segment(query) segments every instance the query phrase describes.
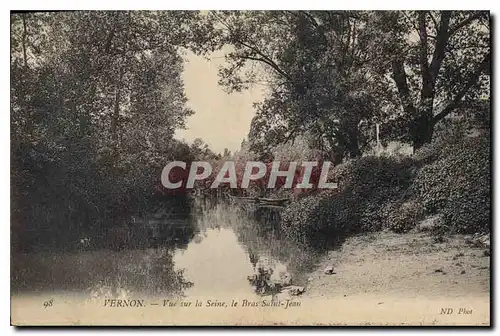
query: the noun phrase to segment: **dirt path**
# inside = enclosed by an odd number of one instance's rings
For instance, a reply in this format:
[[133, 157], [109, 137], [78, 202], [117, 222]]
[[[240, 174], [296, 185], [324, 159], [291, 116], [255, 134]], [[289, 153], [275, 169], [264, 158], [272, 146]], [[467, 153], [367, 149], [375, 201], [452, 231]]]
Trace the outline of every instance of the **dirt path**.
[[[434, 237], [421, 233], [401, 234], [385, 233], [377, 233], [350, 238], [343, 246], [340, 251], [331, 251], [325, 259], [320, 263], [320, 267], [311, 276], [314, 280], [310, 283], [308, 293], [312, 296], [333, 296], [366, 293], [388, 293], [407, 296], [456, 297], [467, 295], [489, 296], [489, 270], [490, 258], [484, 254], [485, 248], [471, 247], [466, 244], [463, 236], [454, 236], [443, 242], [434, 242]], [[331, 275], [324, 274], [324, 269], [330, 265], [334, 267], [335, 274]]]
[[[311, 274], [305, 297], [314, 300], [332, 300], [340, 298], [352, 303], [356, 302], [361, 305], [374, 305], [374, 314], [385, 305], [393, 305], [397, 303], [416, 312], [418, 318], [409, 320], [410, 325], [417, 322], [420, 311], [431, 310], [435, 316], [427, 316], [419, 322], [434, 324], [489, 324], [490, 276], [490, 264], [489, 249], [482, 247], [474, 247], [467, 243], [465, 236], [457, 235], [437, 241], [435, 237], [425, 233], [417, 233], [399, 234], [383, 232], [353, 237], [347, 240], [339, 251], [332, 251], [321, 261], [317, 270]], [[334, 274], [326, 275], [324, 269], [333, 265]], [[453, 312], [441, 314], [441, 308], [453, 308]], [[457, 314], [464, 315], [466, 311], [474, 311], [465, 318]]]

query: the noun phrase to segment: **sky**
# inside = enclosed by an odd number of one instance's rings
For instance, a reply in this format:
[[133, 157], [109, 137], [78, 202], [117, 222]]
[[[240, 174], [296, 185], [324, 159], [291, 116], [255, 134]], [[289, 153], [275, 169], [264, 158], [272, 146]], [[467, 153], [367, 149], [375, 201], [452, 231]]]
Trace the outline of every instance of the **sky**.
[[257, 87], [238, 93], [227, 94], [218, 84], [218, 66], [224, 63], [223, 51], [212, 54], [210, 60], [197, 56], [190, 52], [185, 56], [186, 62], [182, 77], [184, 82], [186, 95], [188, 99], [188, 105], [195, 113], [186, 120], [187, 129], [176, 131], [176, 138], [186, 140], [189, 144], [196, 138], [200, 138], [209, 145], [211, 149], [217, 153], [222, 153], [226, 147], [233, 152], [239, 149], [243, 139], [247, 138], [251, 121], [255, 113], [252, 103], [261, 101], [264, 96], [262, 87]]

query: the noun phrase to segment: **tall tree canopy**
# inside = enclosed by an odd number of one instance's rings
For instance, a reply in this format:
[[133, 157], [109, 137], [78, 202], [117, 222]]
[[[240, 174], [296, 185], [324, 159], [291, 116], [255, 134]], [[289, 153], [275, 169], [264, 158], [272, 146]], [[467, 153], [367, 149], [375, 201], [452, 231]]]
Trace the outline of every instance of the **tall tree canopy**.
[[[232, 50], [226, 54], [226, 65], [220, 69], [220, 83], [230, 90], [241, 90], [253, 84], [265, 81], [270, 87], [270, 94], [257, 108], [257, 114], [253, 120], [249, 137], [254, 148], [264, 153], [277, 144], [292, 140], [298, 135], [307, 133], [315, 144], [326, 149], [338, 160], [347, 155], [353, 157], [360, 155], [362, 147], [367, 143], [360, 131], [363, 123], [369, 119], [378, 102], [359, 84], [368, 80], [360, 45], [359, 34], [364, 14], [352, 12], [310, 12], [302, 11], [252, 12], [210, 12], [205, 19], [205, 27], [212, 25], [211, 34], [204, 34], [203, 46], [209, 46], [208, 50], [215, 50], [229, 44]], [[200, 48], [201, 53], [208, 49]]]
[[473, 106], [480, 98], [489, 99], [490, 84], [489, 82], [491, 55], [490, 38], [490, 20], [488, 12], [455, 11], [417, 11], [415, 12], [375, 12], [370, 15], [367, 24], [370, 44], [368, 49], [372, 57], [372, 69], [385, 77], [387, 83], [386, 88], [393, 95], [394, 111], [388, 110], [385, 120], [387, 124], [385, 128], [399, 139], [410, 141], [416, 149], [431, 141], [435, 125], [453, 112]]
[[103, 218], [102, 214], [134, 210], [126, 205], [142, 206], [143, 201], [129, 202], [135, 198], [145, 200], [154, 193], [165, 161], [175, 158], [188, 160], [191, 156], [189, 147], [172, 138], [176, 129], [184, 127], [185, 118], [193, 113], [185, 106], [186, 100], [182, 81], [183, 61], [179, 50], [188, 35], [187, 22], [197, 14], [193, 12], [113, 12], [83, 12], [17, 13], [12, 15], [11, 102], [13, 216], [16, 222], [23, 223], [46, 221], [63, 225], [75, 225], [90, 218]]
[[194, 36], [193, 49], [201, 54], [226, 47], [226, 63], [220, 70], [220, 84], [231, 90], [242, 90], [257, 83], [265, 82], [270, 88], [268, 97], [257, 106], [257, 114], [253, 120], [249, 137], [254, 149], [260, 152], [268, 151], [270, 147], [292, 140], [299, 134], [307, 134], [316, 147], [324, 148], [337, 162], [346, 157], [357, 157], [374, 137], [374, 123], [381, 124], [386, 138], [409, 141], [417, 148], [431, 140], [434, 125], [459, 107], [464, 107], [479, 96], [488, 95], [489, 43], [489, 16], [487, 12], [429, 12], [273, 11], [223, 12], [202, 14]]

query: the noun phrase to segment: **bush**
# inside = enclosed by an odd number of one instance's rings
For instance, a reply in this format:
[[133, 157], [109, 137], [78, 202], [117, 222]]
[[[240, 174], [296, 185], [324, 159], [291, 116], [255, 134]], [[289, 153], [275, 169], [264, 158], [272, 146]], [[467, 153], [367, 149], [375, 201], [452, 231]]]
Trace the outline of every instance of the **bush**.
[[400, 203], [402, 202], [390, 203], [386, 205], [386, 211], [384, 211], [385, 215], [386, 215], [384, 228], [385, 227], [397, 233], [404, 233], [409, 231], [415, 227], [424, 216], [422, 204], [415, 200], [411, 200], [406, 202]]
[[343, 197], [338, 194], [334, 195], [329, 195], [325, 193], [306, 197], [288, 206], [282, 214], [282, 219], [281, 226], [286, 236], [298, 243], [313, 246], [320, 249], [336, 243], [350, 233], [355, 230], [358, 222], [356, 212], [352, 211], [355, 204], [351, 198]]
[[320, 202], [325, 195], [316, 195], [307, 197], [292, 203], [283, 211], [282, 216], [281, 226], [286, 236], [297, 242], [307, 244], [313, 243], [315, 239], [314, 235], [323, 223], [319, 222], [318, 215], [320, 206]]
[[392, 157], [363, 157], [335, 167], [333, 171], [333, 180], [337, 182], [339, 186], [338, 191], [330, 195], [324, 192], [318, 195], [305, 197], [286, 208], [282, 215], [282, 227], [288, 236], [297, 241], [320, 247], [339, 240], [348, 235], [360, 232], [376, 231], [382, 228], [387, 216], [387, 209], [385, 205], [389, 202], [395, 202], [408, 197], [407, 191], [411, 181], [412, 160], [402, 160]]
[[285, 234], [296, 241], [319, 247], [336, 241], [354, 233], [375, 231], [386, 228], [396, 232], [407, 232], [416, 226], [426, 215], [441, 214], [443, 219], [439, 232], [462, 233], [489, 232], [490, 212], [490, 147], [488, 138], [456, 137], [447, 141], [435, 142], [423, 147], [412, 158], [382, 157], [363, 157], [335, 167], [330, 178], [338, 183], [339, 189], [333, 194], [322, 193], [304, 198], [291, 204], [283, 211], [281, 224]]
[[449, 232], [456, 233], [462, 233], [485, 232], [489, 231], [490, 215], [490, 145], [488, 137], [466, 137], [459, 141], [444, 147], [442, 154], [433, 162], [422, 167], [418, 172], [415, 179], [413, 188], [422, 201], [425, 214], [431, 214], [442, 213], [444, 218], [444, 224]]
[[351, 210], [356, 212], [356, 216], [359, 220], [357, 224], [357, 231], [367, 232], [374, 231], [381, 229], [384, 221], [387, 216], [386, 204], [395, 201], [399, 201], [411, 196], [407, 192], [412, 180], [412, 174], [413, 160], [406, 158], [401, 159], [396, 157], [376, 157], [370, 156], [351, 161], [335, 170], [334, 173], [339, 182], [339, 190], [342, 195], [352, 198], [353, 206]]

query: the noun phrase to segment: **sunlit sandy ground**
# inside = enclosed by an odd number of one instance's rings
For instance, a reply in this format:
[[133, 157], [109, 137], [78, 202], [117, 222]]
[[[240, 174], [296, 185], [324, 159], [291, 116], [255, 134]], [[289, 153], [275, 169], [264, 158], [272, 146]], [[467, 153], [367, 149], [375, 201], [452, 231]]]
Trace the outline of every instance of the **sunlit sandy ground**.
[[[462, 236], [456, 236], [441, 242], [434, 242], [433, 237], [420, 233], [400, 235], [388, 233], [379, 233], [350, 238], [339, 251], [332, 251], [321, 261], [316, 271], [312, 273], [304, 295], [291, 298], [301, 306], [287, 306], [286, 301], [292, 297], [279, 296], [274, 299], [285, 303], [277, 307], [241, 307], [243, 300], [271, 302], [271, 297], [260, 297], [248, 295], [248, 291], [231, 290], [223, 294], [190, 296], [183, 300], [192, 302], [191, 307], [164, 307], [162, 298], [137, 298], [144, 300], [144, 307], [105, 307], [104, 299], [93, 300], [68, 294], [59, 294], [32, 296], [18, 295], [12, 298], [12, 323], [16, 325], [486, 325], [490, 324], [490, 257], [484, 254], [485, 249], [468, 246]], [[227, 307], [207, 307], [207, 300], [226, 301]], [[335, 274], [327, 275], [323, 271], [326, 266], [333, 266]], [[44, 309], [44, 303], [53, 298], [53, 305]], [[194, 307], [196, 300], [202, 303], [202, 307]], [[233, 300], [239, 303], [237, 307], [230, 307]]]

